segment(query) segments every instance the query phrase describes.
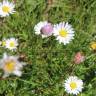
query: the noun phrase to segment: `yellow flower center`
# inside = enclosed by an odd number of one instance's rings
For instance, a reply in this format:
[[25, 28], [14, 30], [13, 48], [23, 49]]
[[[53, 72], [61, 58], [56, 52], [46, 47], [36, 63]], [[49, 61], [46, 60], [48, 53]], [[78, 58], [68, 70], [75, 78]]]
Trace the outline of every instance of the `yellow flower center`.
[[94, 44], [91, 44], [91, 48], [94, 50], [96, 50], [96, 43], [92, 43]]
[[13, 71], [15, 66], [15, 62], [11, 60], [12, 61], [8, 61], [5, 63], [4, 70], [8, 72], [12, 72]]
[[2, 8], [3, 12], [7, 12], [6, 13], [10, 12], [10, 7], [6, 6], [3, 6]]
[[71, 82], [70, 84], [71, 90], [75, 90], [73, 89], [77, 88], [77, 84], [75, 82]]
[[66, 37], [68, 33], [67, 32], [66, 30], [62, 29], [59, 31], [59, 35], [62, 37]]
[[10, 47], [14, 47], [15, 45], [13, 41], [11, 42], [10, 43]]

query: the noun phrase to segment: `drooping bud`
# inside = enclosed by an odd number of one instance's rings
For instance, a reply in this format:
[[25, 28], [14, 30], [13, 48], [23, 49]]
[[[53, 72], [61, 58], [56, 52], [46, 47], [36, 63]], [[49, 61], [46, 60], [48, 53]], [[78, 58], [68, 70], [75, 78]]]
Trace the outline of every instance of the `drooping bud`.
[[82, 63], [85, 59], [85, 56], [80, 52], [78, 52], [75, 54], [74, 61], [77, 65], [78, 64]]

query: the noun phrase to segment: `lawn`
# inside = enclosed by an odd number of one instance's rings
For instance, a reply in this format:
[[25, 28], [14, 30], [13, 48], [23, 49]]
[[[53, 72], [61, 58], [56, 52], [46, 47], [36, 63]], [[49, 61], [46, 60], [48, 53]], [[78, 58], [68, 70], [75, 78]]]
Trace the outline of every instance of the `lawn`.
[[[83, 80], [83, 90], [76, 96], [96, 96], [96, 46], [94, 51], [91, 47], [91, 43], [96, 41], [96, 0], [9, 0], [10, 2], [14, 2], [15, 4], [15, 13], [5, 17], [0, 17], [0, 41], [1, 41], [5, 38], [9, 38], [13, 37], [18, 39], [19, 44], [17, 49], [16, 51], [12, 51], [7, 48], [0, 46], [0, 59], [2, 59], [3, 55], [6, 51], [9, 55], [19, 55], [21, 60], [20, 61], [26, 62], [26, 66], [24, 66], [22, 72], [22, 76], [20, 77], [13, 75], [11, 75], [6, 78], [2, 78], [3, 72], [4, 71], [0, 70], [0, 96], [75, 96], [75, 95], [67, 93], [64, 87], [64, 83], [67, 78], [71, 76], [76, 76], [80, 79]], [[64, 45], [63, 43], [59, 43], [54, 36], [51, 36], [43, 39], [41, 35], [36, 35], [34, 30], [34, 26], [41, 21], [48, 21], [52, 23], [52, 24], [56, 24], [62, 22], [67, 22], [73, 26], [74, 30], [74, 39], [68, 44]], [[74, 61], [75, 56], [78, 52], [82, 53], [85, 57], [84, 61], [77, 64]], [[4, 0], [0, 0], [1, 3]]]

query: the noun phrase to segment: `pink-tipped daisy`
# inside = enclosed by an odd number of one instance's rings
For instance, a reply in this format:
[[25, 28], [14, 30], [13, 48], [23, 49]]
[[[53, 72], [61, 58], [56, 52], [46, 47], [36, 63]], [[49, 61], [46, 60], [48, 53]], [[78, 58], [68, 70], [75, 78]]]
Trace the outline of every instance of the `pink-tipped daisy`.
[[41, 35], [42, 37], [43, 38], [51, 36], [53, 31], [53, 27], [51, 23], [49, 23], [46, 21], [42, 21], [40, 22], [36, 25], [35, 26], [34, 28], [36, 36], [37, 35]]

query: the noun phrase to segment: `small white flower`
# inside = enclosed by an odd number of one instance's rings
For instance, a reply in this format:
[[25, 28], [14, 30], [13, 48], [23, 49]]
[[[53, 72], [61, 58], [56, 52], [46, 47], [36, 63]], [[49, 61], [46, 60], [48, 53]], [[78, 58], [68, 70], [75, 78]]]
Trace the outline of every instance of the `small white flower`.
[[21, 62], [18, 61], [18, 58], [20, 57], [16, 56], [10, 56], [5, 53], [4, 52], [3, 57], [0, 61], [0, 68], [3, 69], [4, 73], [3, 78], [4, 76], [4, 78], [9, 76], [10, 74], [14, 74], [18, 76], [21, 76], [22, 74], [21, 69], [22, 71], [23, 66], [26, 65], [25, 63]]
[[71, 76], [66, 80], [65, 81], [64, 86], [67, 93], [71, 94], [75, 94], [76, 95], [80, 92], [82, 91], [83, 85], [83, 81], [79, 79], [75, 76]]
[[64, 45], [65, 45], [71, 41], [73, 39], [74, 35], [74, 31], [71, 25], [65, 22], [61, 22], [61, 23], [54, 25], [53, 35], [57, 37], [56, 39], [59, 40], [59, 43], [64, 43]]
[[37, 35], [41, 35], [42, 37], [43, 38], [51, 36], [53, 31], [53, 27], [51, 23], [49, 23], [46, 21], [42, 21], [40, 22], [36, 25], [35, 26], [34, 28], [36, 36]]
[[0, 16], [2, 17], [9, 16], [9, 14], [13, 14], [15, 12], [14, 9], [15, 5], [11, 2], [7, 2], [9, 1], [5, 0], [1, 3], [0, 4]]
[[6, 39], [5, 44], [5, 48], [9, 48], [8, 49], [13, 51], [13, 50], [17, 49], [18, 44], [18, 40], [14, 38], [9, 38], [11, 39]]

